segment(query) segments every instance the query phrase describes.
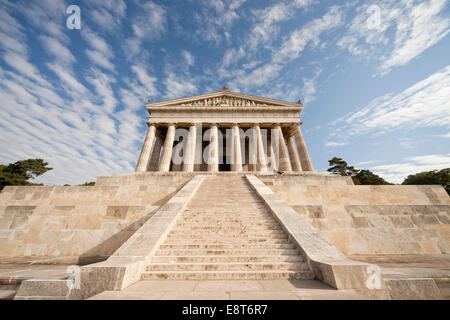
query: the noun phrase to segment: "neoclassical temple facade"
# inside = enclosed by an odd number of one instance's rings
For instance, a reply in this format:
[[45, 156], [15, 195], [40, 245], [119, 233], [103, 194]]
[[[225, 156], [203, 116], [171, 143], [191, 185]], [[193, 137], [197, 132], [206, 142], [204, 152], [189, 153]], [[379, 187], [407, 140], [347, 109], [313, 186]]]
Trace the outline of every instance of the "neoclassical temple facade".
[[170, 172], [174, 171], [193, 172], [203, 171], [214, 172], [228, 171], [237, 172], [259, 172], [277, 169], [288, 172], [314, 171], [302, 132], [300, 116], [303, 106], [301, 102], [294, 103], [248, 95], [229, 91], [225, 86], [220, 92], [155, 103], [148, 101], [147, 108], [150, 118], [147, 123], [149, 127], [136, 169], [137, 172], [155, 171], [160, 172]]

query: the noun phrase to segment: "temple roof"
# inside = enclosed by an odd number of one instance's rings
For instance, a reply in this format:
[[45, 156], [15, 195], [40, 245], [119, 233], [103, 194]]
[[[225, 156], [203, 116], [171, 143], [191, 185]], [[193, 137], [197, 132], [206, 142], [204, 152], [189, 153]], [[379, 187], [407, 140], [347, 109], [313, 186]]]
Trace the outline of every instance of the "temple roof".
[[220, 91], [212, 93], [188, 97], [170, 100], [154, 103], [150, 101], [147, 105], [147, 109], [151, 109], [155, 107], [173, 107], [177, 106], [186, 107], [262, 107], [268, 106], [283, 107], [295, 107], [300, 109], [304, 108], [300, 100], [298, 103], [290, 102], [268, 98], [249, 95], [230, 91], [227, 87], [223, 87]]

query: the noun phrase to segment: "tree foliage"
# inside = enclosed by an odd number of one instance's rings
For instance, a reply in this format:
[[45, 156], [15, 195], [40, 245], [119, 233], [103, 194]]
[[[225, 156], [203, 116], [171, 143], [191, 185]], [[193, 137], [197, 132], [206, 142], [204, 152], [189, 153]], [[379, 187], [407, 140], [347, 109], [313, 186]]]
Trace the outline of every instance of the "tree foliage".
[[327, 170], [327, 171], [331, 173], [336, 175], [347, 176], [354, 176], [359, 172], [353, 166], [349, 166], [346, 161], [345, 161], [341, 158], [334, 157], [333, 159], [329, 160], [329, 166], [332, 167]]
[[437, 170], [418, 173], [413, 175], [409, 175], [402, 184], [405, 185], [442, 185], [450, 196], [450, 168], [446, 168], [439, 171]]
[[4, 187], [10, 185], [34, 185], [28, 180], [33, 179], [53, 169], [47, 166], [49, 164], [42, 159], [29, 159], [15, 162], [8, 165], [0, 165], [0, 191]]
[[78, 186], [95, 186], [95, 182], [87, 182], [85, 183]]
[[379, 176], [368, 170], [359, 170], [353, 167], [348, 165], [348, 163], [341, 158], [334, 157], [333, 159], [329, 160], [329, 164], [330, 168], [326, 171], [336, 175], [347, 176], [351, 176], [353, 181], [357, 185], [387, 185], [391, 184], [387, 182]]
[[353, 177], [353, 182], [354, 180], [355, 184], [362, 185], [390, 185], [390, 183], [389, 183], [379, 176], [375, 174], [369, 170], [361, 170]]

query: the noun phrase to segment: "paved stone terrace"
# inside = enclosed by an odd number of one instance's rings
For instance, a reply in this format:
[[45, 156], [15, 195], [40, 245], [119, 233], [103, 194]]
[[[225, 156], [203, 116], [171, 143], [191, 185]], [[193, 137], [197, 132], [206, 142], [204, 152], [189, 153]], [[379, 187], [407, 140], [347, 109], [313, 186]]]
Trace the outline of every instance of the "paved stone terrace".
[[24, 280], [33, 279], [50, 279], [54, 280], [67, 278], [69, 275], [67, 272], [67, 265], [44, 265], [22, 264], [5, 264], [0, 263], [0, 300], [5, 300], [12, 299], [15, 295], [20, 285]]
[[363, 300], [368, 298], [364, 295], [351, 290], [336, 290], [319, 281], [313, 280], [202, 280], [196, 281], [184, 280], [145, 280], [137, 283], [129, 287], [122, 291], [106, 291], [91, 298], [90, 300]]

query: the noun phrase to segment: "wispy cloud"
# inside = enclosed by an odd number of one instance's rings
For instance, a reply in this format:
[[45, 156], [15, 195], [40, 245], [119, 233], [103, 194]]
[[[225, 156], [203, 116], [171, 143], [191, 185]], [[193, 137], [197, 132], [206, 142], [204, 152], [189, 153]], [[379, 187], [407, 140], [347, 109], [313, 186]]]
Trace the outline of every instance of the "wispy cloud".
[[322, 73], [322, 69], [317, 69], [314, 73], [314, 75], [310, 78], [304, 78], [303, 81], [304, 83], [302, 91], [303, 100], [304, 104], [307, 104], [315, 100], [316, 96], [316, 92], [317, 80], [321, 73]]
[[367, 106], [356, 112], [351, 113], [336, 121], [334, 124], [340, 126], [334, 133], [338, 135], [358, 135], [373, 132], [378, 134], [387, 132], [401, 128], [406, 128], [411, 129], [419, 127], [446, 127], [450, 126], [450, 102], [448, 98], [450, 95], [450, 66], [447, 66], [411, 87], [401, 93], [395, 94], [389, 94], [376, 99]]
[[340, 147], [348, 145], [348, 143], [344, 142], [336, 142], [330, 141], [325, 143], [325, 147], [329, 147], [333, 148], [336, 147]]
[[[348, 27], [348, 32], [336, 44], [341, 48], [347, 50], [352, 54], [362, 56], [366, 58], [378, 60], [380, 64], [378, 75], [386, 75], [392, 68], [406, 65], [426, 50], [437, 43], [449, 33], [450, 18], [441, 16], [446, 6], [446, 0], [410, 1], [401, 1], [379, 0], [365, 3], [358, 7], [358, 13]], [[380, 15], [372, 16], [374, 11], [368, 9], [375, 7]], [[379, 18], [379, 26], [373, 23]], [[391, 29], [395, 30], [394, 35], [390, 35]]]

